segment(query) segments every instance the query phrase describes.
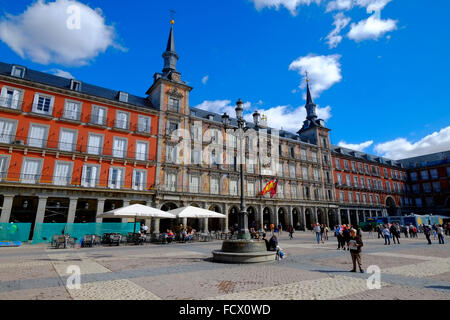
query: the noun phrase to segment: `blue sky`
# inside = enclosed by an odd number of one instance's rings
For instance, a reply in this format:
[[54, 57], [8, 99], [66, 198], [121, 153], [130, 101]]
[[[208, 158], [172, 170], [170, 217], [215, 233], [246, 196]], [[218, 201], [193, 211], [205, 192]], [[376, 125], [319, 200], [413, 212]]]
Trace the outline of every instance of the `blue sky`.
[[[48, 8], [53, 1], [41, 1], [41, 12], [36, 1], [0, 1], [2, 9], [0, 24], [0, 60], [54, 73], [61, 69], [82, 81], [143, 96], [152, 82], [152, 75], [162, 69], [162, 56], [169, 32], [170, 8], [176, 10], [175, 29], [176, 48], [180, 58], [178, 68], [184, 80], [194, 87], [190, 97], [191, 105], [221, 111], [229, 109], [239, 97], [246, 101], [249, 112], [266, 110], [270, 125], [290, 130], [299, 129], [304, 119], [303, 96], [304, 72], [307, 68], [311, 75], [311, 83], [321, 116], [326, 118], [333, 144], [343, 143], [370, 153], [400, 158], [450, 149], [450, 94], [447, 77], [450, 72], [450, 44], [447, 39], [450, 29], [448, 17], [450, 2], [443, 0], [426, 1], [418, 0], [246, 0], [211, 1], [206, 0], [128, 1], [124, 8], [122, 1], [78, 1], [87, 7], [101, 11], [82, 11], [80, 33], [68, 32], [61, 22], [66, 13], [54, 14], [74, 1], [57, 0], [61, 7]], [[342, 22], [341, 41], [331, 48], [327, 38], [334, 28], [334, 21]], [[382, 8], [379, 15], [370, 10], [378, 6]], [[70, 46], [83, 47], [80, 54]], [[333, 4], [340, 5], [339, 10], [331, 10]], [[21, 16], [28, 8], [28, 15]]]

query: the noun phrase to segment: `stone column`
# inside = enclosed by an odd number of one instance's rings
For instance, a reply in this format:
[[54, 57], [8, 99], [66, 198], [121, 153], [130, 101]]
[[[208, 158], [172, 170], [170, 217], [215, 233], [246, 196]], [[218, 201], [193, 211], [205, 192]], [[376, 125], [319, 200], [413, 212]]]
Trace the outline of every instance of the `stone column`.
[[35, 223], [43, 223], [44, 221], [46, 206], [48, 197], [46, 196], [39, 196], [38, 208], [37, 209], [36, 218]]
[[300, 213], [302, 218], [303, 228], [304, 232], [305, 231], [307, 230], [306, 221], [305, 207], [300, 207], [300, 211], [301, 211]]
[[[104, 212], [104, 207], [106, 199], [98, 199], [97, 202], [97, 208], [96, 217], [97, 217]], [[103, 219], [104, 218], [96, 218], [96, 222], [98, 223], [102, 223]]]
[[[151, 221], [152, 220], [150, 217], [149, 219], [145, 219], [145, 225], [149, 227], [150, 229]], [[146, 201], [146, 205], [152, 207], [152, 201], [150, 200], [148, 201]]]
[[12, 207], [13, 203], [14, 195], [4, 195], [3, 205], [1, 211], [0, 219], [0, 223], [9, 223]]
[[228, 230], [229, 212], [229, 206], [226, 202], [224, 205], [223, 203], [223, 212], [226, 216], [226, 218], [224, 219], [222, 219], [222, 231], [225, 232]]
[[351, 223], [351, 219], [350, 210], [347, 209], [346, 212], [347, 212], [348, 222], [349, 226]]
[[154, 218], [156, 219], [152, 219], [151, 224], [152, 222], [151, 226], [151, 230], [153, 234], [154, 233], [158, 235], [160, 232], [160, 219]]
[[68, 216], [67, 223], [74, 223], [76, 212], [78, 198], [72, 198], [71, 196], [70, 200], [68, 212]]
[[[358, 227], [359, 223], [359, 213], [362, 211], [360, 210], [356, 210], [356, 224]], [[364, 214], [364, 211], [363, 212]]]
[[339, 225], [342, 225], [342, 221], [340, 209], [336, 209], [335, 215], [336, 214], [337, 214], [338, 220]]
[[317, 224], [318, 222], [317, 212], [317, 208], [315, 207], [313, 207], [312, 214], [313, 214], [312, 221], [313, 219], [313, 224]]
[[257, 223], [259, 223], [259, 225], [257, 229], [259, 229], [258, 231], [262, 232], [264, 228], [263, 213], [263, 209], [262, 205], [257, 205], [256, 208], [258, 211], [256, 215], [256, 217], [259, 217]]
[[[123, 207], [126, 207], [130, 205], [130, 200], [123, 200]], [[121, 221], [123, 223], [128, 223], [128, 218], [122, 218]]]
[[274, 227], [277, 228], [279, 223], [278, 216], [278, 211], [279, 207], [278, 206], [274, 206], [274, 220], [273, 218]]
[[293, 226], [293, 214], [292, 212], [293, 208], [292, 206], [288, 206], [288, 210], [289, 212], [287, 213], [288, 217], [287, 222], [288, 220], [288, 225], [292, 225], [290, 226], [294, 227], [296, 226]]
[[330, 229], [329, 214], [329, 213], [327, 209], [325, 207], [324, 211], [325, 213], [326, 224]]

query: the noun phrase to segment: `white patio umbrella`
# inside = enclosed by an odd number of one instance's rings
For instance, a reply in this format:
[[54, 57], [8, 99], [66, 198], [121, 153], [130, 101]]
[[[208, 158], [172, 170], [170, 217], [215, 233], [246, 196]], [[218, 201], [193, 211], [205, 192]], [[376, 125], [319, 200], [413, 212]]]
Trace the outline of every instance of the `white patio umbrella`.
[[226, 217], [225, 215], [212, 211], [201, 208], [189, 206], [187, 207], [183, 207], [168, 211], [170, 213], [176, 215], [177, 218], [216, 218], [225, 219]]
[[139, 204], [135, 204], [129, 206], [112, 210], [98, 215], [99, 218], [135, 218], [134, 231], [136, 227], [136, 220], [139, 216], [139, 218], [154, 218], [171, 219], [175, 219], [176, 217], [175, 215], [155, 208]]

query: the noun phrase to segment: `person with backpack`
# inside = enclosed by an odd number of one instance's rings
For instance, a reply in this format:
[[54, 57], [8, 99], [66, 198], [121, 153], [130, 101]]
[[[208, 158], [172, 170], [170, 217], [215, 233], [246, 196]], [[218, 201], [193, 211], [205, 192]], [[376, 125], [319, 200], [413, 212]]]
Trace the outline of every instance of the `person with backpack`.
[[314, 230], [316, 236], [316, 240], [318, 244], [320, 244], [321, 234], [321, 228], [319, 224], [317, 223], [314, 228], [313, 230]]
[[390, 231], [394, 244], [396, 244], [396, 240], [397, 238], [397, 243], [400, 244], [399, 239], [399, 234], [397, 229], [395, 225], [393, 223], [390, 228]]
[[289, 225], [288, 229], [289, 235], [289, 239], [293, 239], [293, 237], [294, 229], [292, 225]]
[[[351, 235], [350, 234], [350, 228], [346, 226], [345, 227], [343, 231], [343, 241], [344, 245], [345, 246], [346, 243], [347, 247], [347, 250], [351, 250], [349, 248], [349, 243]], [[345, 248], [344, 246], [344, 250], [345, 250]]]

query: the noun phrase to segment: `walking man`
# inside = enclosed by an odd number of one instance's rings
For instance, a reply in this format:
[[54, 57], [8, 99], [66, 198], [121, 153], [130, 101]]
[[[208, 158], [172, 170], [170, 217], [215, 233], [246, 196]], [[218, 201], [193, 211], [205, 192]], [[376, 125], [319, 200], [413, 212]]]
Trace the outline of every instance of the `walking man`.
[[321, 236], [321, 228], [319, 224], [317, 223], [314, 228], [314, 231], [316, 235], [316, 239], [318, 244], [320, 244]]
[[395, 225], [393, 223], [390, 228], [390, 233], [391, 233], [394, 244], [396, 243], [396, 239], [397, 239], [397, 243], [400, 244], [399, 239], [399, 233]]
[[289, 238], [292, 239], [293, 239], [293, 237], [294, 229], [292, 225], [289, 225], [288, 230], [289, 234]]
[[390, 239], [391, 235], [389, 229], [387, 225], [385, 225], [382, 231], [385, 242], [385, 245], [390, 245], [391, 243], [390, 244]]
[[433, 244], [432, 243], [430, 239], [431, 233], [431, 232], [430, 228], [426, 225], [423, 226], [423, 231], [425, 236], [427, 240], [429, 245]]
[[361, 273], [365, 273], [362, 267], [361, 256], [361, 249], [363, 246], [363, 242], [361, 236], [358, 236], [356, 231], [355, 229], [351, 229], [350, 235], [349, 246], [352, 259], [353, 267], [353, 269], [349, 272], [356, 272], [356, 264], [358, 264], [359, 269]]
[[439, 240], [439, 244], [444, 244], [444, 230], [442, 226], [443, 225], [439, 225], [437, 228], [437, 232]]

